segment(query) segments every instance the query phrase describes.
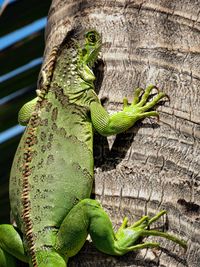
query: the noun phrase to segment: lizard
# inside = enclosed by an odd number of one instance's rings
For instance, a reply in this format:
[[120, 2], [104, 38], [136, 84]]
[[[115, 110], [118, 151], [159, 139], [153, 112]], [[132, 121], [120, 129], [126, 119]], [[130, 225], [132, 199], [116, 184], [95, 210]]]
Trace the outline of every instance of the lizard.
[[8, 224], [0, 224], [0, 267], [16, 267], [16, 259], [23, 261], [31, 267], [66, 267], [69, 258], [77, 254], [84, 244], [89, 233], [96, 248], [102, 252], [110, 255], [119, 256], [138, 249], [159, 247], [159, 242], [141, 242], [142, 238], [150, 236], [159, 236], [171, 240], [186, 249], [186, 242], [171, 234], [150, 228], [150, 225], [166, 213], [164, 209], [153, 217], [144, 216], [132, 225], [128, 225], [128, 219], [124, 218], [121, 227], [115, 233], [109, 217], [97, 200], [90, 198], [93, 183], [94, 171], [93, 146], [93, 135], [95, 131], [104, 136], [115, 135], [125, 131], [133, 126], [137, 121], [150, 116], [159, 117], [159, 112], [152, 108], [167, 95], [163, 92], [158, 91], [153, 99], [149, 98], [155, 86], [150, 85], [143, 92], [141, 88], [135, 89], [132, 103], [128, 104], [127, 97], [123, 101], [123, 110], [111, 115], [104, 109], [95, 91], [94, 85], [95, 77], [93, 70], [94, 65], [98, 58], [102, 44], [102, 37], [96, 30], [78, 31], [72, 30], [67, 35], [61, 45], [52, 52], [49, 60], [42, 72], [42, 86], [37, 92], [37, 97], [23, 106], [19, 113], [19, 123], [27, 126], [20, 142], [13, 161], [10, 178], [10, 196], [11, 212], [16, 225]]

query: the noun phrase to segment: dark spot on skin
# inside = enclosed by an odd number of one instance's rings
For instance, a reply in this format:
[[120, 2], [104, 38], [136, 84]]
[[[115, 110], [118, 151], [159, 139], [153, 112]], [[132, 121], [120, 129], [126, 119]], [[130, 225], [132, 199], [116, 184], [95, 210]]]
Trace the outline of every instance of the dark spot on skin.
[[56, 123], [53, 123], [52, 128], [53, 131], [56, 131], [58, 127], [57, 127]]
[[64, 95], [63, 89], [59, 87], [54, 87], [56, 88], [52, 88], [52, 90], [55, 94], [55, 96], [59, 101], [62, 105], [64, 107], [68, 106], [69, 102], [68, 97]]
[[39, 116], [37, 119], [37, 126], [41, 125], [41, 118]]
[[[46, 209], [47, 209], [47, 210], [52, 208], [52, 206], [48, 205], [46, 205], [41, 208]], [[50, 230], [50, 229], [49, 228], [49, 230]]]
[[35, 184], [30, 184], [29, 186], [32, 191], [35, 187]]
[[73, 206], [75, 206], [80, 200], [76, 198], [75, 198], [73, 202]]
[[46, 111], [49, 112], [50, 112], [52, 105], [49, 101], [46, 106]]
[[16, 176], [13, 176], [13, 182], [16, 183], [17, 181]]
[[38, 180], [39, 176], [37, 175], [36, 174], [33, 178], [33, 181], [38, 182]]
[[32, 172], [35, 168], [35, 166], [32, 166], [31, 169]]
[[59, 132], [62, 137], [65, 137], [66, 135], [66, 131], [63, 127], [59, 129]]
[[37, 136], [32, 136], [32, 137], [29, 143], [32, 145], [37, 144], [38, 143], [38, 139]]
[[[40, 177], [40, 181], [44, 182], [46, 179], [46, 175], [44, 174], [43, 173]], [[39, 191], [40, 191], [40, 189], [36, 189]]]
[[53, 163], [54, 161], [54, 156], [53, 155], [49, 155], [47, 159], [47, 165], [49, 165]]
[[48, 139], [49, 142], [52, 142], [53, 140], [53, 134], [51, 134], [53, 133], [49, 134]]
[[69, 103], [68, 98], [64, 96], [60, 99], [60, 101], [63, 107], [67, 107]]
[[33, 120], [35, 121], [32, 123], [33, 127], [37, 127], [39, 125], [40, 121], [38, 118]]
[[[34, 220], [37, 222], [41, 222], [41, 217], [39, 216], [35, 216]], [[38, 208], [40, 208], [39, 206]]]
[[45, 120], [41, 120], [40, 125], [43, 126], [47, 126], [48, 124], [48, 119], [43, 119]]
[[74, 166], [76, 170], [80, 170], [81, 168], [81, 166], [77, 163], [74, 162], [72, 165], [73, 165], [73, 168]]
[[46, 147], [47, 147], [48, 150], [52, 149], [51, 148], [51, 142], [48, 142]]
[[44, 144], [41, 148], [41, 152], [43, 152], [43, 154], [46, 150], [46, 146]]
[[41, 132], [41, 133], [40, 137], [42, 141], [45, 141], [46, 137], [46, 133], [45, 132]]
[[93, 176], [90, 174], [86, 168], [85, 169], [84, 167], [83, 172], [84, 177], [88, 178], [92, 180], [93, 180]]
[[17, 165], [18, 167], [21, 161], [21, 156], [19, 156], [17, 160]]
[[43, 167], [43, 164], [44, 160], [42, 158], [41, 161], [38, 163], [38, 167], [39, 169]]
[[55, 107], [52, 112], [51, 117], [52, 121], [56, 121], [57, 119], [58, 113], [58, 109], [59, 108]]
[[69, 138], [71, 142], [76, 144], [77, 142], [77, 138], [73, 135], [71, 135], [67, 138]]

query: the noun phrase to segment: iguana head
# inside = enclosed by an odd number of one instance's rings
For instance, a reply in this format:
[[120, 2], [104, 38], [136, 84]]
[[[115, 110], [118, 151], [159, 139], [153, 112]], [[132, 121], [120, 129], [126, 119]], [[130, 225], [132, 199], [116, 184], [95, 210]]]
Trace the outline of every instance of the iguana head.
[[95, 30], [88, 30], [86, 31], [81, 28], [77, 28], [69, 32], [65, 38], [60, 46], [58, 53], [54, 71], [54, 75], [52, 79], [58, 85], [65, 88], [65, 90], [68, 94], [72, 92], [76, 92], [86, 90], [94, 87], [93, 82], [95, 80], [95, 76], [92, 70], [92, 68], [97, 60], [101, 46], [101, 37], [99, 33]]
[[82, 86], [81, 91], [83, 88], [86, 89], [93, 87], [93, 81], [95, 80], [95, 76], [92, 70], [92, 68], [98, 57], [102, 42], [101, 41], [101, 37], [99, 33], [95, 30], [89, 30], [91, 31], [87, 31], [83, 36], [83, 39], [80, 41], [77, 40], [78, 54], [78, 58], [77, 63], [78, 61], [77, 68], [77, 72], [80, 78], [84, 81], [81, 85]]
[[82, 58], [83, 62], [91, 68], [94, 64], [98, 57], [101, 46], [101, 38], [100, 34], [96, 31], [94, 30], [92, 30], [85, 33], [85, 38], [84, 43], [82, 49]]

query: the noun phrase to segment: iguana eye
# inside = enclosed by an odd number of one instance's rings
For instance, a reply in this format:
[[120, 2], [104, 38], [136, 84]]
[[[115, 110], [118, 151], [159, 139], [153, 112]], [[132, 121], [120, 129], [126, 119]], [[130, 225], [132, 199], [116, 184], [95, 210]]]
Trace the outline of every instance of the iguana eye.
[[89, 42], [94, 43], [96, 42], [96, 37], [95, 33], [91, 32], [86, 35], [88, 36], [86, 36]]

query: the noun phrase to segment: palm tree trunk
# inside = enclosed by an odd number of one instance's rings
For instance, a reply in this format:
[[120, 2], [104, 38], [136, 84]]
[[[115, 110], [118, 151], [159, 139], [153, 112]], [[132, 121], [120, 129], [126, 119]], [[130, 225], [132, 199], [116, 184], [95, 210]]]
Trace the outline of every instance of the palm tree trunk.
[[199, 185], [200, 157], [199, 149], [200, 127], [200, 74], [199, 70], [200, 60], [200, 36], [199, 32], [200, 28], [199, 14], [200, 10], [200, 1], [187, 1], [181, 0], [169, 1], [139, 0], [133, 1], [121, 0], [113, 1], [97, 0], [53, 0], [49, 15], [46, 33], [46, 39], [45, 62], [54, 45], [59, 45], [69, 30], [81, 24], [85, 28], [96, 28], [102, 35], [103, 41], [102, 56], [104, 63], [98, 72], [97, 87], [100, 96], [108, 97], [106, 107], [110, 112], [121, 110], [122, 98], [126, 95], [131, 102], [134, 88], [139, 86], [144, 87], [150, 84], [156, 84], [169, 95], [171, 101], [158, 108], [160, 112], [160, 122], [153, 119], [146, 119], [124, 134], [107, 139], [95, 135], [95, 154], [96, 170], [94, 190], [95, 197], [100, 200], [105, 209], [109, 213], [113, 223], [118, 227], [124, 216], [128, 216], [129, 220], [133, 222], [145, 214], [152, 215], [165, 208], [168, 212], [167, 219], [162, 221], [170, 232], [188, 241], [188, 249], [186, 253], [177, 245], [167, 240], [158, 239], [163, 248], [159, 250], [142, 250], [136, 253], [130, 253], [125, 256], [117, 258], [100, 253], [88, 242], [77, 256], [70, 260], [70, 266], [164, 266], [169, 267], [182, 266], [196, 267], [200, 265], [200, 205]]

